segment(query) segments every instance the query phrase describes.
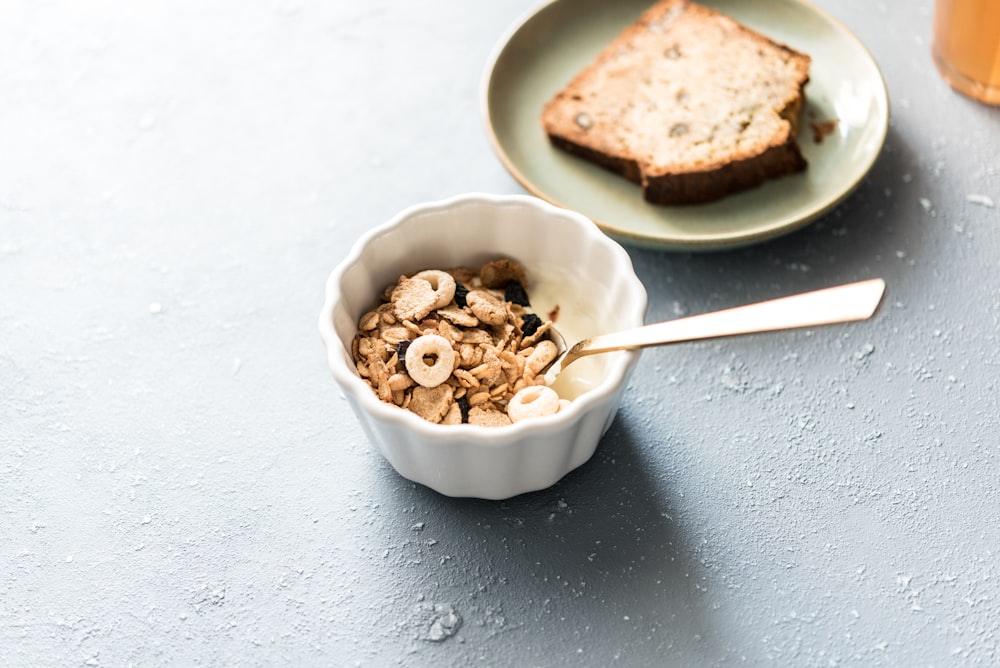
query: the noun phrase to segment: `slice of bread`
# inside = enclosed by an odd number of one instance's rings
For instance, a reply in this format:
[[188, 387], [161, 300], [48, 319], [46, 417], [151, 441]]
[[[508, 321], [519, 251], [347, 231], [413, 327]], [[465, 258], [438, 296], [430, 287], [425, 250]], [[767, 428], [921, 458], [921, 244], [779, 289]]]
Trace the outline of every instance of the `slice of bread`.
[[804, 87], [808, 80], [810, 57], [769, 39], [719, 12], [686, 0], [660, 0], [621, 33], [543, 108], [542, 124], [551, 142], [557, 147], [598, 164], [642, 185], [645, 200], [658, 204], [702, 203], [760, 184], [767, 179], [803, 170], [807, 166], [796, 141], [799, 114], [804, 104]]

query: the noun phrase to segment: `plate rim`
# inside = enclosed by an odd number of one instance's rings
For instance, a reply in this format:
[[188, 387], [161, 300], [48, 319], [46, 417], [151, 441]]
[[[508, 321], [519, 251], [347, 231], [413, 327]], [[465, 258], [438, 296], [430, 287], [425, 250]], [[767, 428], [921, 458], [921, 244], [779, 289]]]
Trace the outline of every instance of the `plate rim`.
[[[877, 75], [877, 85], [872, 86], [880, 109], [885, 111], [877, 117], [870, 117], [868, 123], [877, 123], [877, 139], [854, 179], [831, 197], [824, 199], [803, 215], [787, 215], [763, 229], [755, 227], [742, 232], [732, 232], [698, 236], [694, 238], [647, 234], [610, 224], [589, 216], [602, 231], [625, 244], [662, 250], [700, 251], [738, 248], [789, 234], [806, 226], [835, 208], [853, 193], [870, 172], [882, 152], [888, 135], [891, 113], [889, 92], [884, 73], [868, 47], [842, 22], [826, 10], [807, 0], [779, 0], [790, 5], [796, 5], [816, 15], [852, 42]], [[491, 148], [509, 174], [530, 194], [562, 208], [577, 209], [546, 192], [525, 175], [509, 155], [496, 131], [491, 114], [491, 89], [498, 62], [516, 36], [533, 20], [554, 5], [571, 3], [573, 0], [542, 0], [524, 12], [511, 23], [493, 46], [481, 78], [479, 94], [481, 116]]]

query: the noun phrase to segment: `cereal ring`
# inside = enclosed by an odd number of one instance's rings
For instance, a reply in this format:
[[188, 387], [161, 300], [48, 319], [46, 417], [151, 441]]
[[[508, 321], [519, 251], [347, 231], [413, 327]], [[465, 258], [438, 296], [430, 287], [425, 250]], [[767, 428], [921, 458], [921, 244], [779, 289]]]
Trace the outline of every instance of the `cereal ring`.
[[453, 276], [445, 271], [435, 270], [426, 270], [420, 272], [413, 276], [414, 279], [421, 279], [429, 283], [437, 296], [437, 300], [434, 308], [438, 309], [446, 307], [454, 297], [456, 289], [456, 282]]
[[514, 423], [525, 419], [550, 415], [558, 412], [560, 405], [560, 399], [557, 393], [549, 387], [541, 385], [527, 387], [516, 393], [508, 403], [507, 410], [509, 416]]
[[[451, 375], [455, 367], [457, 355], [448, 340], [437, 334], [427, 334], [414, 339], [407, 348], [405, 354], [405, 362], [407, 371], [412, 379], [421, 386], [432, 388], [444, 383]], [[433, 358], [430, 364], [427, 360], [428, 357]]]

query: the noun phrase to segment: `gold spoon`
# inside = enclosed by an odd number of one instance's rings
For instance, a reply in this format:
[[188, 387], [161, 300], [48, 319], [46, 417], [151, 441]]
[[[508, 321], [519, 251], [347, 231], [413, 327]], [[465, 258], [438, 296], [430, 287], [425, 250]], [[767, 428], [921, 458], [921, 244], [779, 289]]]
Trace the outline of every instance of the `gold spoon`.
[[870, 318], [878, 308], [885, 290], [885, 282], [881, 279], [872, 279], [747, 305], [648, 325], [633, 329], [587, 338], [568, 348], [564, 337], [554, 328], [550, 328], [548, 334], [557, 348], [557, 356], [544, 372], [545, 383], [550, 386], [562, 370], [581, 357], [593, 354], [714, 338], [864, 320]]

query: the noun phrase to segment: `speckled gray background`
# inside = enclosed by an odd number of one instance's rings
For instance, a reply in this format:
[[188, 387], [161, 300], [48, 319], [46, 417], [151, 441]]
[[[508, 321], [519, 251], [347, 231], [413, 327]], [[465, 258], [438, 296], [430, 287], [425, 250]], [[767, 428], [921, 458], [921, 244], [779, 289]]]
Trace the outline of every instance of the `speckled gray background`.
[[960, 98], [939, 80], [929, 57], [930, 1], [819, 0], [870, 47], [888, 81], [894, 115], [886, 146], [871, 175], [845, 204], [806, 230], [758, 247], [707, 256], [630, 251], [650, 294], [650, 319], [663, 319], [875, 275], [886, 277], [890, 292], [881, 316], [869, 323], [647, 351], [617, 420], [592, 461], [551, 489], [502, 502], [447, 499], [402, 479], [370, 448], [327, 371], [315, 324], [326, 276], [361, 232], [412, 203], [467, 191], [522, 192], [495, 158], [484, 135], [478, 103], [479, 78], [495, 40], [534, 0], [494, 2], [128, 1], [10, 0], [0, 8], [0, 664], [13, 666], [244, 665], [583, 665], [984, 666], [1000, 664], [1000, 527], [998, 523], [998, 348], [1000, 236], [1000, 112]]

